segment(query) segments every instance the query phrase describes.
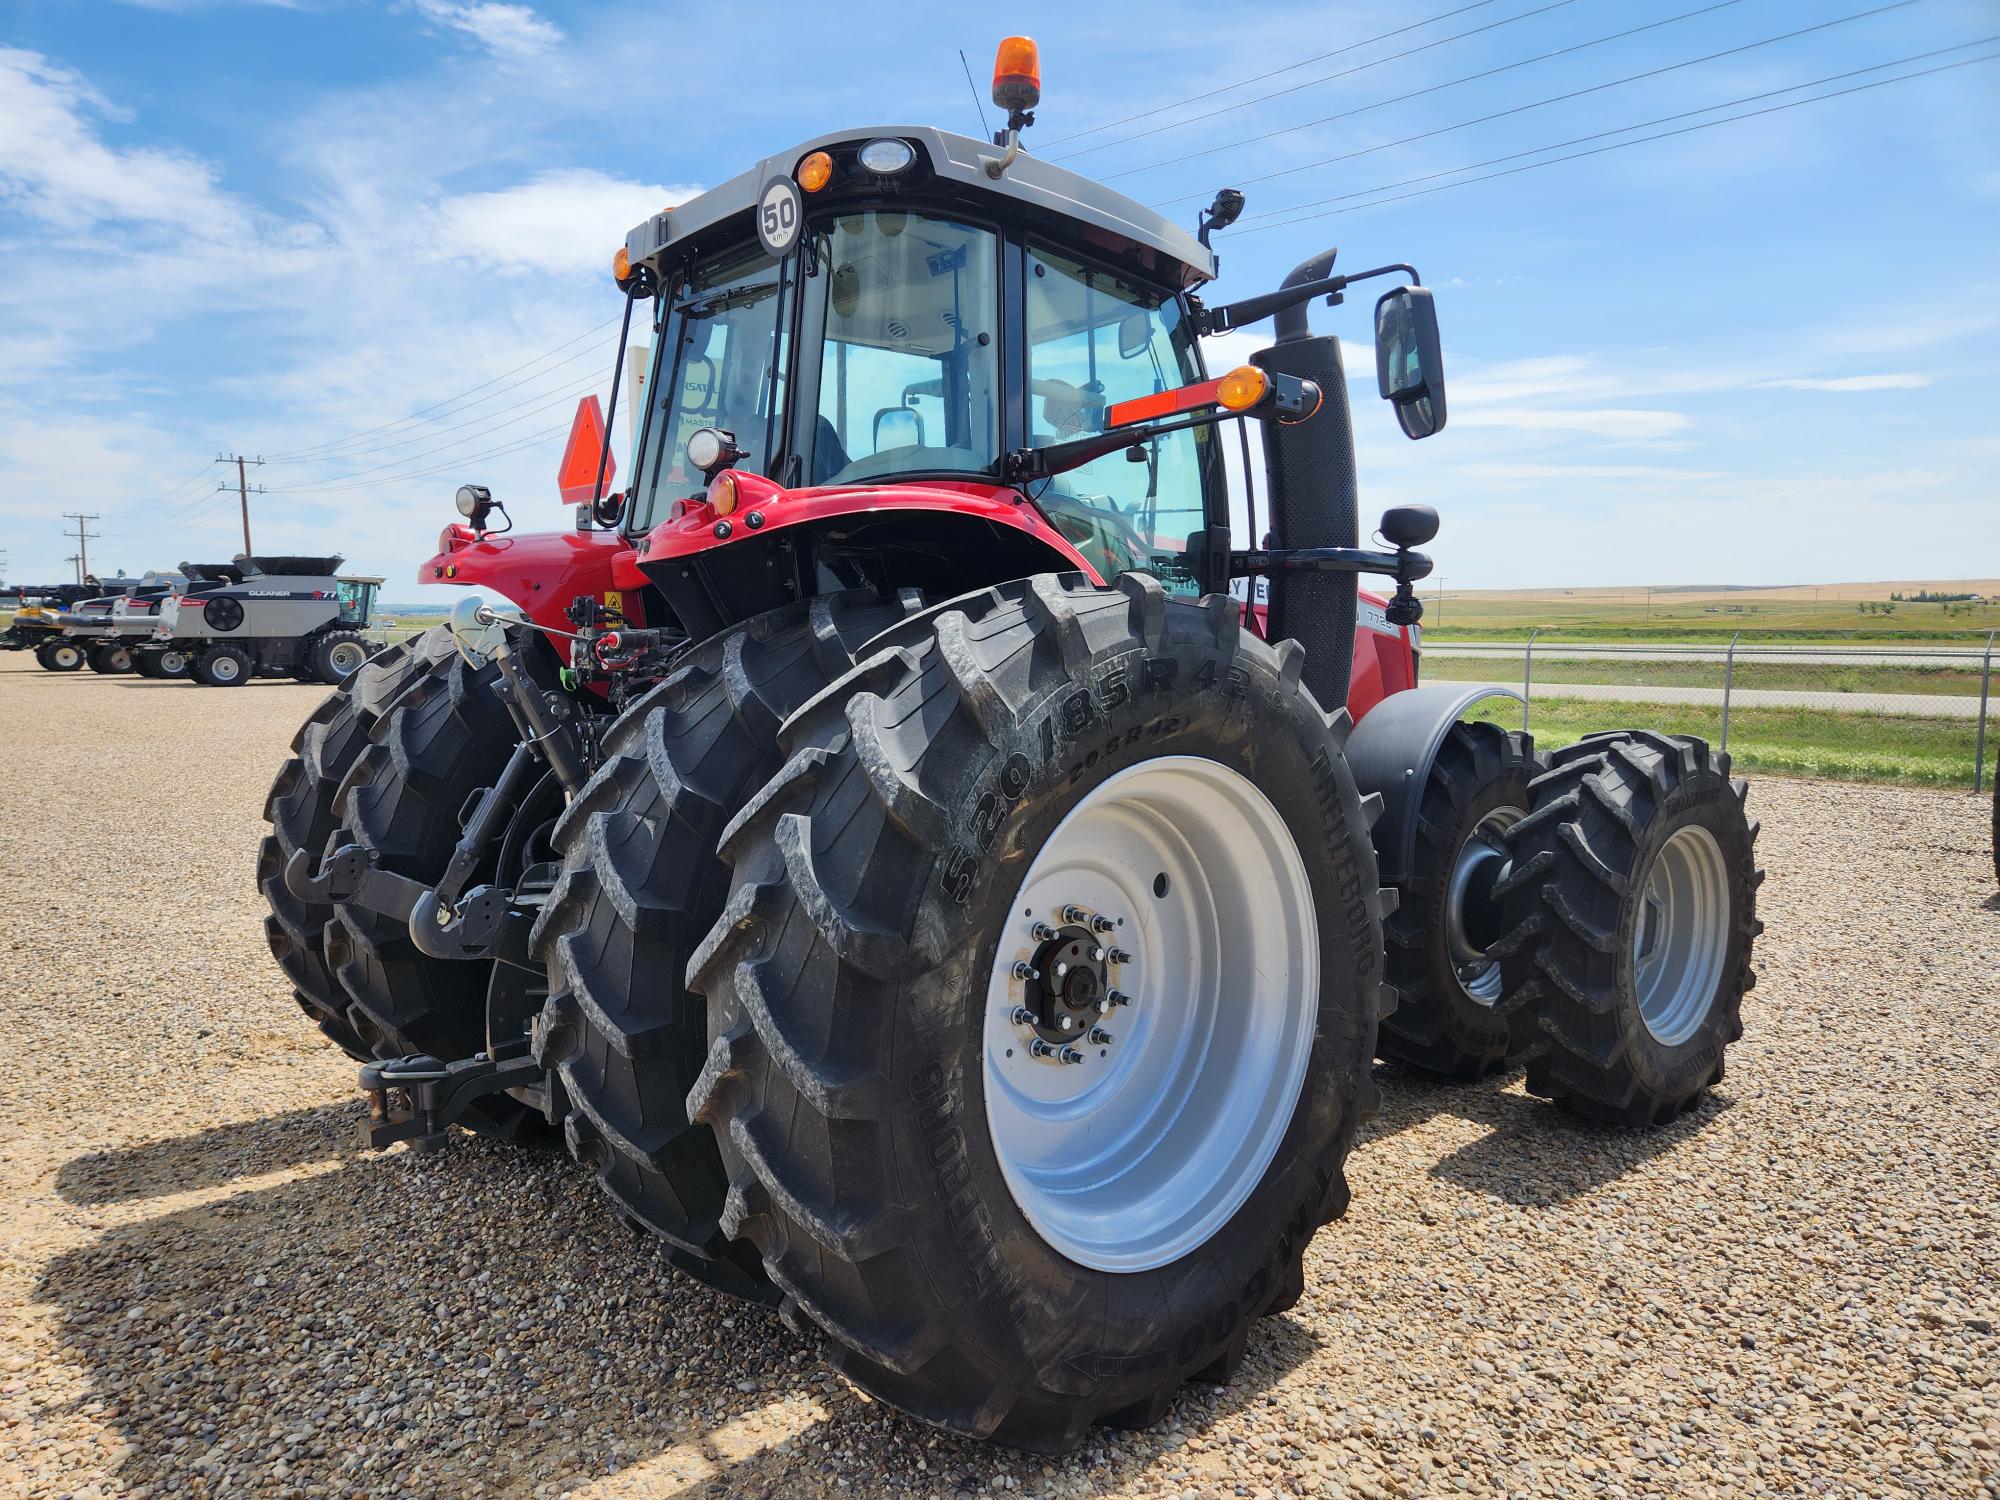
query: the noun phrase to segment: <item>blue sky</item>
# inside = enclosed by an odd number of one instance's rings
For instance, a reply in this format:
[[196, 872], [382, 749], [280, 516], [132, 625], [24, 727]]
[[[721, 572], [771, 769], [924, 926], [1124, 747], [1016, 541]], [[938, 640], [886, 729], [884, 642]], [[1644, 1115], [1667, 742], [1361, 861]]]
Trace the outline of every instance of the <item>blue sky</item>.
[[[1466, 178], [1999, 52], [2000, 8], [1988, 0], [1916, 0], [1866, 16], [1881, 0], [1426, 0], [1414, 5], [1015, 5], [992, 16], [903, 5], [522, 4], [448, 0], [3, 0], [0, 24], [0, 538], [8, 578], [68, 577], [61, 511], [101, 512], [92, 565], [136, 569], [236, 550], [235, 504], [211, 493], [220, 450], [265, 455], [252, 514], [259, 551], [339, 549], [405, 599], [463, 480], [489, 483], [526, 529], [562, 527], [554, 470], [574, 394], [608, 386], [618, 302], [608, 255], [641, 217], [808, 135], [853, 124], [924, 122], [979, 133], [958, 50], [982, 84], [1003, 28], [1039, 39], [1045, 94], [1030, 146], [1186, 219], [1225, 183], [1249, 192], [1244, 225], [1222, 238], [1222, 297], [1260, 291], [1328, 243], [1348, 268], [1409, 259], [1437, 289], [1451, 383], [1452, 426], [1416, 445], [1357, 381], [1364, 513], [1403, 500], [1437, 504], [1446, 522], [1434, 550], [1452, 588], [1971, 577], [2000, 575], [2000, 62], [1989, 62], [1477, 183]], [[1366, 297], [1316, 323], [1365, 340]], [[1854, 15], [1860, 18], [1697, 64], [1692, 60]], [[1804, 89], [1801, 85], [1947, 48], [1961, 50]], [[1211, 366], [1256, 347], [1255, 334], [1222, 340]], [[1344, 212], [1290, 223], [1280, 210], [1315, 202]]]

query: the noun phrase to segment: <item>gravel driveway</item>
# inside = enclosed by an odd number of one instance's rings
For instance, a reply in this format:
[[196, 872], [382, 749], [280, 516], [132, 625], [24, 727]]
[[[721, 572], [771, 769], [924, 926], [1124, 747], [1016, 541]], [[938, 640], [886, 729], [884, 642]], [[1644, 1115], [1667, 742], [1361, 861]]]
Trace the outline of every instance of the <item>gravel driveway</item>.
[[1354, 1208], [1311, 1247], [1306, 1300], [1261, 1326], [1232, 1388], [1188, 1388], [1167, 1424], [1143, 1435], [1101, 1433], [1077, 1457], [1052, 1463], [949, 1439], [873, 1404], [827, 1371], [819, 1346], [670, 1272], [565, 1162], [464, 1139], [436, 1157], [357, 1153], [353, 1069], [296, 1014], [265, 949], [251, 871], [266, 784], [317, 690], [269, 682], [234, 690], [43, 672], [20, 655], [0, 657], [0, 918], [10, 1102], [0, 1140], [0, 1494], [333, 1493], [718, 1496], [1038, 1494], [2000, 1494], [2000, 918], [1986, 846], [1987, 804], [1959, 793], [1766, 780], [1752, 791], [1767, 866], [1761, 972], [1726, 1084], [1694, 1115], [1653, 1135], [1579, 1126], [1509, 1082], [1456, 1090], [1384, 1068], [1385, 1110], [1350, 1163]]

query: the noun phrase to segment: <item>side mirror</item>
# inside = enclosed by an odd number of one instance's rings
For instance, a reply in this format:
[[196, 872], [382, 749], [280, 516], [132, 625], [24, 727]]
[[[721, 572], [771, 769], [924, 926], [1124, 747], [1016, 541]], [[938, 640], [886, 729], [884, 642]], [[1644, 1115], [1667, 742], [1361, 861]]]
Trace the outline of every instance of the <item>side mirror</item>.
[[921, 414], [907, 407], [891, 407], [878, 410], [873, 421], [873, 433], [874, 453], [879, 454], [894, 449], [924, 447], [925, 431]]
[[511, 605], [493, 606], [473, 595], [466, 595], [454, 604], [449, 620], [449, 628], [455, 647], [468, 665], [478, 668], [486, 665], [505, 641], [508, 628], [529, 623], [526, 613]]
[[1153, 327], [1152, 319], [1148, 313], [1140, 311], [1128, 315], [1121, 320], [1118, 327], [1119, 351], [1122, 360], [1132, 360], [1144, 355], [1150, 347]]
[[1420, 546], [1432, 540], [1438, 533], [1440, 522], [1435, 508], [1423, 505], [1404, 505], [1390, 508], [1382, 514], [1379, 529], [1385, 540], [1398, 549], [1408, 549]]
[[1446, 426], [1446, 402], [1439, 330], [1431, 290], [1420, 286], [1407, 286], [1387, 292], [1377, 301], [1375, 317], [1378, 382], [1381, 397], [1392, 402], [1402, 429], [1413, 440], [1429, 436]]

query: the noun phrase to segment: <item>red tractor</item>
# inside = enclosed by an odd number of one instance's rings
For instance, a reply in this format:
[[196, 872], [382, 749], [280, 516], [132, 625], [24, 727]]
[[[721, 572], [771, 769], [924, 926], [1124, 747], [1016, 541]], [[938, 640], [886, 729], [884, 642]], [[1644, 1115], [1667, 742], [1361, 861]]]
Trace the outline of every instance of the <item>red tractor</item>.
[[[1525, 735], [1465, 717], [1486, 690], [1417, 685], [1416, 582], [1438, 518], [1412, 505], [1381, 518], [1382, 550], [1360, 547], [1347, 381], [1338, 340], [1310, 333], [1305, 308], [1367, 278], [1399, 278], [1374, 306], [1377, 384], [1412, 439], [1446, 422], [1434, 304], [1407, 265], [1337, 275], [1327, 250], [1266, 295], [1208, 307], [1209, 235], [1242, 206], [1224, 192], [1194, 233], [1019, 147], [1038, 95], [1031, 44], [1009, 40], [995, 82], [1009, 125], [992, 143], [906, 126], [822, 135], [638, 226], [614, 261], [617, 283], [654, 331], [630, 482], [560, 534], [518, 535], [488, 492], [468, 485], [424, 578], [496, 591], [517, 608], [462, 600], [450, 623], [372, 660], [313, 714], [272, 792], [261, 868], [272, 946], [309, 1016], [366, 1065], [370, 1143], [437, 1144], [450, 1123], [517, 1138], [551, 1130], [687, 1274], [825, 1331], [852, 1379], [907, 1412], [962, 1433], [1046, 1451], [1162, 1415], [1185, 1379], [1227, 1380], [1255, 1321], [1301, 1296], [1305, 1246], [1349, 1201], [1342, 1163], [1376, 1099], [1377, 1054], [1460, 1079], [1524, 1062], [1528, 1087], [1584, 1114], [1640, 1126], [1673, 1118], [1719, 1078], [1751, 977], [1756, 872], [1741, 786], [1702, 741], [1639, 730], [1609, 732], [1540, 758]], [[1235, 542], [1223, 453], [1260, 427], [1265, 515]], [[1199, 337], [1274, 318], [1275, 338], [1249, 365], [1210, 376]], [[1356, 592], [1362, 572], [1394, 580], [1385, 598]]]

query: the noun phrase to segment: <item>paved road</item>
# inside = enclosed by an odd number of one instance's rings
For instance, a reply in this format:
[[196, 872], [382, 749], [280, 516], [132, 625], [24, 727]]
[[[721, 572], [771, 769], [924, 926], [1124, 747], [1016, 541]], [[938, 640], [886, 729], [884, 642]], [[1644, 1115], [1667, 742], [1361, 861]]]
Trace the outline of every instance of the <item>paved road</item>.
[[[1777, 662], [1789, 665], [1877, 666], [1945, 666], [1978, 669], [1984, 656], [1983, 648], [1842, 648], [1745, 645], [1736, 649], [1737, 662]], [[1686, 644], [1600, 645], [1537, 643], [1534, 650], [1535, 659], [1590, 660], [1646, 659], [1653, 660], [1723, 662], [1729, 653], [1724, 646]], [[1445, 657], [1521, 659], [1527, 642], [1468, 643], [1426, 643], [1423, 648], [1426, 656]], [[1996, 652], [1996, 670], [2000, 670], [2000, 652]]]
[[[1974, 696], [1864, 693], [1843, 693], [1735, 688], [1730, 695], [1733, 707], [1815, 708], [1840, 712], [1867, 712], [1919, 716], [1977, 719], [1981, 700]], [[1596, 701], [1705, 705], [1720, 708], [1724, 698], [1721, 688], [1535, 682], [1528, 695], [1535, 700], [1563, 698]], [[1520, 680], [1495, 680], [1488, 685], [1520, 692]]]

